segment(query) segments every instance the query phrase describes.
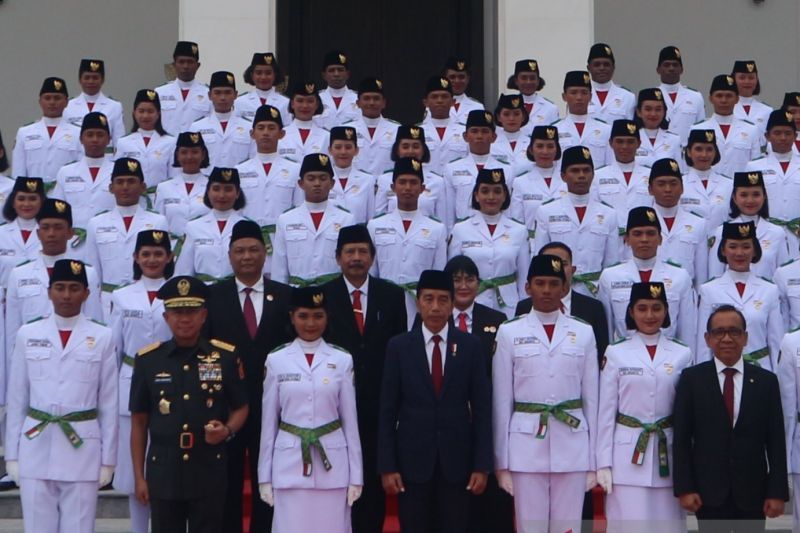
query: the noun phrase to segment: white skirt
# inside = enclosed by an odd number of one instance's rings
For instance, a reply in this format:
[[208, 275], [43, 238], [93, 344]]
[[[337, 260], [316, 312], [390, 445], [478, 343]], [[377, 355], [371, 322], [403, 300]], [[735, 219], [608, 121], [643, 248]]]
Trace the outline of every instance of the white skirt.
[[610, 495], [606, 495], [606, 516], [608, 521], [607, 532], [636, 533], [683, 533], [687, 530], [685, 513], [679, 504], [679, 500], [674, 496], [672, 487], [646, 487], [614, 484]]
[[274, 514], [272, 528], [272, 533], [318, 533], [322, 531], [329, 533], [351, 533], [351, 523], [350, 508], [347, 504], [347, 487], [338, 489], [274, 489]]

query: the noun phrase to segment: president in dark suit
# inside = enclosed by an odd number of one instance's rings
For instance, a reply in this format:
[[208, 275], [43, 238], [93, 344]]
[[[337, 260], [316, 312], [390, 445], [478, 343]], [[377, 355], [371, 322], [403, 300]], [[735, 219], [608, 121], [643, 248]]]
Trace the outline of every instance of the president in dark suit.
[[289, 341], [289, 303], [291, 296], [291, 287], [265, 278], [262, 273], [266, 256], [266, 249], [259, 226], [255, 222], [244, 220], [236, 223], [233, 229], [228, 253], [234, 277], [211, 287], [211, 297], [206, 324], [207, 335], [234, 345], [243, 362], [250, 408], [250, 414], [243, 428], [228, 444], [228, 485], [225, 510], [225, 533], [242, 533], [242, 504], [245, 462], [245, 452], [249, 452], [249, 464], [252, 509], [251, 531], [267, 532], [271, 530], [272, 509], [259, 498], [257, 472], [261, 419], [261, 406], [266, 355], [275, 347]]
[[326, 340], [347, 350], [353, 357], [359, 426], [363, 457], [364, 485], [362, 495], [352, 508], [352, 525], [354, 533], [380, 533], [383, 528], [385, 509], [385, 497], [377, 470], [377, 444], [378, 408], [386, 348], [390, 338], [406, 331], [407, 319], [403, 289], [368, 274], [374, 260], [375, 249], [365, 225], [340, 228], [335, 256], [343, 275], [322, 286], [328, 311], [329, 322]]
[[728, 304], [716, 309], [709, 318], [706, 328], [705, 340], [715, 358], [683, 370], [677, 388], [674, 409], [674, 491], [684, 509], [696, 513], [700, 531], [764, 531], [765, 516], [776, 517], [783, 513], [784, 502], [789, 499], [783, 417], [778, 379], [773, 373], [743, 361], [742, 352], [747, 342], [746, 320], [740, 311]]
[[491, 422], [491, 389], [486, 370], [483, 346], [478, 339], [451, 326], [454, 291], [452, 276], [441, 271], [422, 271], [417, 288], [417, 302], [422, 324], [410, 332], [394, 337], [388, 345], [381, 395], [378, 440], [378, 466], [384, 488], [388, 494], [399, 494], [399, 517], [403, 533], [463, 533], [467, 530], [469, 495], [482, 493], [493, 464]]

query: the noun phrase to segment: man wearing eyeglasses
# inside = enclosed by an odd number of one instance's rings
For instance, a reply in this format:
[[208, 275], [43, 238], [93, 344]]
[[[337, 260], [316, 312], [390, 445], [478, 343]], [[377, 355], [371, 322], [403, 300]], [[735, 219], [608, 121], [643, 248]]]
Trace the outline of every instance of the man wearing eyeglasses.
[[697, 515], [700, 531], [765, 531], [765, 516], [773, 518], [783, 514], [784, 502], [789, 499], [783, 417], [779, 385], [775, 374], [742, 360], [742, 353], [747, 341], [746, 320], [739, 310], [729, 305], [722, 305], [711, 314], [706, 325], [705, 340], [714, 358], [683, 371], [677, 387], [674, 409], [674, 491], [684, 509]]

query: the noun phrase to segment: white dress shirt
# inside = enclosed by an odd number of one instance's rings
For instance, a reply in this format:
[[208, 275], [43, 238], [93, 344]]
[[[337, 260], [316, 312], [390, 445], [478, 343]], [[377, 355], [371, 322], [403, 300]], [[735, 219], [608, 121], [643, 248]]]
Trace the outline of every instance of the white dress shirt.
[[456, 328], [458, 328], [459, 321], [459, 317], [462, 313], [466, 314], [466, 318], [467, 332], [472, 334], [473, 328], [473, 321], [474, 301], [469, 307], [462, 311], [454, 307], [453, 312], [453, 317]]
[[356, 287], [350, 283], [346, 276], [342, 276], [346, 285], [350, 297], [351, 305], [353, 302], [353, 292], [357, 290], [361, 291], [361, 305], [363, 320], [366, 325], [367, 309], [367, 297], [368, 293], [369, 277], [367, 277], [365, 281], [361, 287]]
[[250, 287], [242, 282], [236, 277], [235, 281], [238, 293], [239, 301], [243, 311], [246, 297], [245, 289], [249, 287], [253, 290], [250, 294], [250, 298], [253, 304], [256, 318], [256, 325], [260, 324], [263, 309], [264, 282], [263, 277], [259, 277], [259, 280], [254, 285]]
[[[738, 371], [733, 375], [734, 399], [733, 425], [735, 425], [738, 418], [741, 400], [743, 383], [744, 361], [742, 357], [731, 367]], [[715, 356], [714, 361], [721, 391], [724, 395], [724, 387], [725, 375], [722, 371], [728, 367]]]
[[567, 316], [571, 316], [571, 301], [573, 292], [571, 287], [568, 292], [561, 300], [562, 307], [561, 311]]
[[434, 346], [433, 337], [435, 335], [439, 335], [441, 339], [439, 343], [439, 347], [441, 351], [442, 359], [442, 375], [444, 375], [446, 360], [446, 353], [448, 334], [449, 325], [446, 323], [442, 330], [437, 333], [431, 332], [423, 323], [421, 326], [424, 340], [429, 370], [432, 372], [432, 359]]

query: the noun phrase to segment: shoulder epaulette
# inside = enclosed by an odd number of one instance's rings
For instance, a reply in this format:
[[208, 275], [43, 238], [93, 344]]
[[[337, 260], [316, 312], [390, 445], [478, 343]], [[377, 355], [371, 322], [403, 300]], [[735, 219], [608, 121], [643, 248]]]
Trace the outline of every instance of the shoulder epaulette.
[[332, 343], [328, 343], [328, 345], [340, 351], [345, 353], [350, 354], [350, 352], [344, 348], [338, 345]]
[[695, 92], [699, 92], [699, 91], [689, 86], [685, 86], [685, 88]]
[[427, 219], [428, 218], [439, 223], [442, 223], [442, 221], [433, 215], [427, 215]]
[[693, 125], [697, 125], [702, 123], [706, 121], [706, 119], [701, 119], [703, 120], [700, 120], [694, 123]]
[[232, 352], [236, 349], [235, 345], [216, 339], [210, 339], [209, 342], [214, 346]]
[[33, 261], [32, 259], [28, 259], [28, 260], [23, 261], [15, 266], [16, 267], [14, 268], [19, 267], [32, 262]]
[[109, 213], [110, 210], [106, 209], [107, 210], [103, 210], [95, 214], [93, 218], [104, 214]]
[[204, 214], [199, 214], [193, 217], [188, 219], [188, 222], [191, 222], [196, 220], [204, 216]]
[[0, 222], [0, 227], [7, 225], [9, 223], [6, 221], [2, 221], [4, 222]]
[[22, 127], [30, 126], [31, 125], [39, 121], [37, 120], [33, 121], [32, 121], [23, 125]]
[[788, 333], [792, 333], [798, 331], [800, 331], [800, 325], [796, 327], [789, 330]]
[[789, 259], [789, 260], [781, 264], [780, 267], [786, 266], [795, 262], [795, 259]]
[[521, 315], [509, 319], [501, 323], [501, 327], [504, 324], [506, 324], [514, 322], [524, 317], [526, 315]]
[[702, 283], [701, 285], [704, 285], [709, 283], [717, 279], [719, 277], [715, 276]]
[[550, 124], [552, 126], [554, 126], [559, 123], [563, 121], [565, 119], [559, 119], [555, 121]]
[[528, 170], [522, 170], [522, 171], [514, 176], [515, 178], [516, 179], [527, 174], [531, 172]]
[[752, 126], [754, 126], [756, 125], [752, 122], [746, 119], [740, 119], [744, 122]]
[[623, 227], [619, 227], [618, 230], [618, 232], [619, 236], [623, 236], [627, 233], [627, 229]]
[[603, 170], [601, 169], [607, 168], [608, 165], [603, 165], [599, 167], [594, 170], [596, 171]]
[[107, 324], [103, 322], [93, 318], [90, 318], [90, 321], [96, 324], [103, 326], [107, 326]]
[[492, 157], [498, 161], [502, 162], [500, 163], [508, 164], [508, 160], [507, 159], [504, 155], [500, 154], [494, 154]]
[[458, 218], [455, 220], [455, 224], [457, 224], [467, 220], [471, 217], [467, 216], [466, 217]]
[[463, 159], [463, 157], [458, 157], [456, 158], [449, 161], [448, 160], [448, 164], [458, 161], [461, 159]]
[[608, 124], [607, 122], [601, 119], [594, 117], [594, 120], [603, 124]]
[[774, 285], [774, 282], [770, 279], [763, 276], [757, 276], [761, 279], [769, 283]]
[[296, 207], [292, 206], [290, 206], [281, 213], [286, 213], [294, 209], [296, 209]]
[[342, 206], [337, 204], [336, 207], [345, 212], [350, 213], [350, 211]]
[[159, 342], [155, 342], [148, 345], [138, 350], [136, 354], [138, 356], [142, 356], [153, 351], [163, 344], [160, 341]]
[[757, 161], [765, 158], [767, 156], [763, 155], [761, 156], [756, 158], [750, 161]]
[[390, 123], [395, 124], [400, 124], [399, 122], [394, 120], [390, 118], [386, 118], [384, 119]]
[[554, 102], [552, 102], [549, 98], [543, 97], [542, 97], [544, 100], [550, 103], [555, 105]]
[[675, 343], [685, 347], [688, 347], [688, 345], [677, 338], [673, 337], [669, 337], [669, 341], [670, 340]]
[[611, 345], [615, 345], [620, 344], [628, 340], [628, 338], [626, 337], [622, 337], [608, 344]]
[[521, 221], [515, 218], [511, 217], [509, 217], [509, 219], [521, 225], [523, 225], [525, 224]]
[[269, 352], [268, 355], [272, 353], [276, 352], [283, 349], [291, 344], [292, 343], [287, 342], [278, 346]]
[[612, 206], [604, 201], [601, 200], [600, 203], [605, 206], [611, 208], [609, 209], [614, 209], [613, 206]]
[[581, 323], [591, 326], [586, 320], [585, 322], [585, 320], [573, 315], [570, 315], [570, 319], [571, 318]]
[[606, 267], [608, 269], [618, 266], [623, 264], [622, 260]]
[[555, 201], [556, 200], [555, 196], [554, 198], [550, 198], [550, 199], [546, 201], [539, 205], [546, 205]]
[[45, 316], [41, 316], [37, 317], [27, 321], [26, 324], [28, 324], [42, 320], [44, 317]]
[[700, 214], [694, 211], [690, 210], [689, 213], [699, 218], [704, 218], [703, 215]]
[[242, 97], [246, 95], [250, 94], [250, 91], [246, 91], [242, 93], [240, 93], [238, 97]]
[[372, 220], [374, 220], [382, 217], [388, 214], [386, 213], [388, 212], [383, 212], [379, 214], [373, 217], [372, 216]]
[[671, 259], [668, 259], [664, 262], [672, 266], [680, 268], [683, 268], [682, 265], [676, 262]]

